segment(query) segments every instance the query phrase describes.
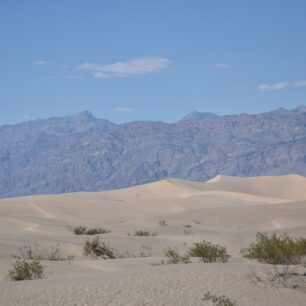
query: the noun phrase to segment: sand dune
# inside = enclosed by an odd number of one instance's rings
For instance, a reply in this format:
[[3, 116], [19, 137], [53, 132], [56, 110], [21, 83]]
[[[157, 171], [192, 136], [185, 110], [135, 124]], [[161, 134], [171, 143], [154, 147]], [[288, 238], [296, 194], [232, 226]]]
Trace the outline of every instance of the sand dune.
[[212, 185], [212, 190], [222, 190], [233, 191], [261, 196], [288, 199], [297, 201], [306, 199], [306, 178], [302, 176], [296, 175], [277, 176], [255, 177], [244, 178], [240, 177], [233, 177], [220, 175], [206, 183], [206, 188], [208, 184]]
[[[262, 266], [241, 258], [240, 249], [255, 239], [257, 231], [285, 231], [296, 236], [306, 236], [306, 178], [295, 175], [278, 177], [267, 177], [245, 178], [219, 176], [207, 182], [193, 182], [175, 179], [170, 179], [125, 189], [103, 192], [85, 192], [56, 195], [46, 195], [4, 199], [0, 200], [0, 305], [185, 305], [204, 305], [201, 299], [205, 291], [209, 290], [218, 294], [225, 294], [237, 300], [239, 305], [305, 305], [306, 295], [303, 291], [283, 288], [279, 289], [256, 287], [247, 278], [250, 268], [260, 271]], [[18, 247], [28, 243], [38, 243], [47, 250], [52, 245], [58, 244], [63, 255], [75, 255], [74, 261], [69, 262], [52, 262], [44, 261], [46, 272], [45, 278], [41, 280], [15, 282], [8, 280], [7, 274], [12, 258], [12, 254], [18, 254]], [[169, 245], [184, 253], [192, 243], [204, 239], [225, 245], [233, 258], [226, 264], [199, 264], [195, 262], [189, 265], [155, 266], [151, 264], [161, 261], [164, 251]], [[101, 226], [111, 229], [111, 233], [100, 235], [104, 242], [127, 258], [112, 260], [90, 260], [82, 254], [82, 246], [87, 237], [74, 235], [68, 227], [76, 225]], [[145, 229], [159, 233], [156, 237], [133, 237], [134, 230]], [[160, 224], [161, 220], [165, 220], [165, 227]]]

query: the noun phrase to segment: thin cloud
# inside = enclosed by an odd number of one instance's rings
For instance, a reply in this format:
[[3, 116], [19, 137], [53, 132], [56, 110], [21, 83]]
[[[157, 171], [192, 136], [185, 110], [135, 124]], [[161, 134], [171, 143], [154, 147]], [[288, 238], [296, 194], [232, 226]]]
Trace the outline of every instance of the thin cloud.
[[233, 68], [233, 66], [229, 64], [223, 63], [217, 63], [215, 66], [216, 69], [228, 69]]
[[47, 64], [47, 61], [41, 60], [36, 60], [38, 61], [34, 61], [32, 64], [36, 66], [43, 65]]
[[77, 66], [77, 68], [83, 70], [87, 70], [95, 72], [94, 76], [99, 78], [103, 78], [111, 76], [122, 77], [133, 75], [143, 75], [151, 73], [158, 72], [164, 69], [168, 68], [169, 64], [170, 64], [170, 60], [160, 57], [144, 57], [142, 58], [138, 58], [127, 61], [122, 62], [118, 62], [111, 64], [107, 65], [103, 65], [92, 63], [84, 63]]
[[290, 84], [287, 82], [279, 82], [281, 83], [269, 84], [262, 84], [258, 86], [258, 90], [261, 91], [276, 91], [281, 90], [287, 87]]
[[295, 87], [306, 87], [306, 80], [298, 80], [300, 81], [296, 81], [294, 84]]
[[97, 78], [106, 78], [110, 77], [106, 74], [101, 72], [96, 72], [95, 74], [94, 72], [94, 77]]
[[113, 110], [116, 112], [134, 112], [134, 109], [130, 107], [117, 107]]

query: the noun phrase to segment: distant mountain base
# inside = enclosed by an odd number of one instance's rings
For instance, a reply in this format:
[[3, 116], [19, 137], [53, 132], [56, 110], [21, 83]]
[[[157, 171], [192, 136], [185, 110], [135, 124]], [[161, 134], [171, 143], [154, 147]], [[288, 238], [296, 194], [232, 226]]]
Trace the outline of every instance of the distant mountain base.
[[302, 106], [293, 110], [280, 109], [266, 113], [254, 115], [245, 114], [226, 116], [218, 116], [213, 114], [193, 112], [178, 122], [171, 124], [160, 122], [134, 122], [118, 125], [103, 119], [97, 119], [89, 112], [84, 112], [74, 116], [31, 121], [16, 125], [0, 127], [0, 198], [36, 194], [50, 194], [81, 191], [94, 191], [116, 189], [155, 181], [170, 177], [199, 181], [205, 181], [221, 174], [237, 176], [281, 175], [294, 173], [306, 176], [306, 107]]

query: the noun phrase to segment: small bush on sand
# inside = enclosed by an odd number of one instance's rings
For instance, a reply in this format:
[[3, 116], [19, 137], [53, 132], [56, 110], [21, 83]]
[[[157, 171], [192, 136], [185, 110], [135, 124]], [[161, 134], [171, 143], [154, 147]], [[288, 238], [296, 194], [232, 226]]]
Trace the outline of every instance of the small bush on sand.
[[198, 219], [193, 219], [193, 221], [194, 223], [199, 225], [200, 223], [201, 225], [201, 221], [197, 220]]
[[23, 260], [17, 260], [13, 265], [12, 269], [9, 271], [9, 275], [10, 279], [18, 281], [23, 280], [29, 280], [38, 278], [42, 278], [43, 274], [44, 268], [39, 262], [35, 260], [31, 261]]
[[70, 255], [66, 256], [62, 256], [60, 251], [59, 244], [52, 245], [46, 246], [41, 246], [40, 244], [36, 243], [34, 244], [28, 244], [23, 246], [19, 248], [20, 254], [21, 255], [13, 255], [14, 258], [18, 259], [39, 260], [61, 261], [68, 260], [72, 260], [74, 256]]
[[85, 234], [87, 229], [86, 226], [76, 226], [78, 227], [74, 227], [73, 230], [74, 234], [79, 235], [83, 235]]
[[104, 228], [99, 227], [97, 228], [88, 229], [85, 234], [88, 235], [94, 235], [101, 234], [110, 233], [110, 230], [108, 230]]
[[135, 230], [134, 235], [135, 236], [157, 236], [157, 233], [156, 232], [152, 232], [145, 230]]
[[99, 227], [97, 228], [93, 228], [87, 229], [87, 227], [85, 226], [78, 226], [73, 228], [73, 232], [77, 235], [96, 235], [101, 234], [110, 233], [110, 231], [104, 228]]
[[202, 262], [209, 263], [216, 262], [220, 262], [224, 263], [227, 262], [230, 256], [227, 252], [225, 247], [221, 246], [217, 244], [213, 244], [210, 242], [204, 240], [201, 242], [195, 243], [194, 242], [193, 247], [191, 247], [188, 253], [191, 257], [199, 257]]
[[203, 299], [201, 299], [205, 302], [210, 302], [211, 305], [216, 306], [236, 306], [237, 304], [237, 302], [236, 301], [232, 301], [227, 297], [224, 295], [219, 296], [211, 294], [208, 290], [208, 292], [206, 292]]
[[290, 237], [285, 233], [279, 236], [277, 236], [275, 232], [270, 236], [259, 232], [256, 237], [256, 242], [249, 245], [249, 247], [241, 250], [242, 255], [247, 258], [252, 259], [257, 259], [262, 262], [270, 264], [289, 265], [294, 265], [303, 263], [306, 252], [306, 239], [304, 238], [295, 239]]
[[115, 259], [116, 257], [114, 253], [110, 248], [106, 246], [104, 242], [100, 242], [99, 237], [97, 237], [91, 240], [88, 239], [85, 243], [84, 246], [84, 254], [88, 256], [101, 257], [105, 259]]
[[159, 225], [163, 226], [167, 226], [168, 225], [165, 220], [159, 220]]
[[186, 264], [191, 262], [190, 260], [190, 256], [187, 254], [183, 256], [179, 255], [179, 253], [175, 250], [168, 247], [165, 251], [164, 255], [165, 255], [166, 258], [167, 256], [168, 262], [166, 263], [171, 264], [177, 264], [182, 263]]

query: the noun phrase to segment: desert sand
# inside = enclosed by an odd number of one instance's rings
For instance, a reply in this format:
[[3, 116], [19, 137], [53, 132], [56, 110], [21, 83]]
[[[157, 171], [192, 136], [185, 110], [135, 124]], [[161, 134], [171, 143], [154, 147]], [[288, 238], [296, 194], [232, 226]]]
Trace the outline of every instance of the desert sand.
[[[286, 233], [298, 237], [306, 237], [306, 178], [295, 175], [247, 178], [219, 176], [207, 182], [202, 183], [171, 179], [125, 189], [103, 192], [86, 192], [57, 195], [30, 196], [0, 200], [0, 305], [6, 306], [15, 305], [133, 305], [137, 306], [150, 305], [208, 305], [201, 301], [206, 291], [219, 295], [223, 294], [237, 301], [238, 305], [254, 305], [259, 306], [306, 305], [306, 290], [255, 284], [249, 278], [250, 271], [261, 274], [265, 265], [242, 258], [239, 250], [255, 240], [257, 231]], [[8, 278], [8, 271], [13, 260], [12, 254], [19, 255], [19, 246], [37, 243], [47, 250], [52, 246], [58, 246], [63, 256], [74, 255], [71, 261], [40, 261], [45, 267], [44, 278], [26, 281], [13, 281]], [[226, 246], [231, 257], [228, 263], [200, 263], [195, 258], [191, 264], [160, 265], [165, 249], [169, 246], [183, 253], [194, 243], [203, 239]], [[103, 260], [84, 256], [82, 247], [88, 236], [77, 236], [71, 231], [71, 227], [79, 225], [94, 227], [100, 226], [109, 229], [110, 233], [99, 235], [101, 240], [123, 258]], [[152, 237], [138, 237], [133, 235], [135, 230], [148, 230], [158, 234]], [[306, 272], [305, 268], [297, 267], [301, 273]], [[164, 220], [166, 225], [160, 223]]]

